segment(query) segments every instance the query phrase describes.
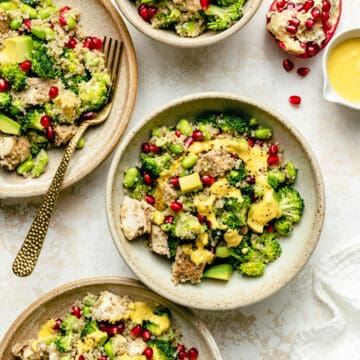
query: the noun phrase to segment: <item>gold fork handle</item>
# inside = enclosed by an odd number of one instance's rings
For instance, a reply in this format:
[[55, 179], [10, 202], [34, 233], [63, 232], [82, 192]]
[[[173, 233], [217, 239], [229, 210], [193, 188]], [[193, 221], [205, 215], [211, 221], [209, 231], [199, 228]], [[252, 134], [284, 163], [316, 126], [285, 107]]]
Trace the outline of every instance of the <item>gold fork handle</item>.
[[70, 160], [76, 148], [78, 142], [89, 125], [86, 121], [80, 125], [80, 126], [68, 145], [53, 179], [33, 222], [27, 235], [13, 263], [13, 267], [12, 268], [15, 275], [22, 277], [30, 275], [34, 269], [38, 259], [49, 225], [50, 220], [56, 204], [59, 194], [61, 190], [64, 177], [66, 171]]

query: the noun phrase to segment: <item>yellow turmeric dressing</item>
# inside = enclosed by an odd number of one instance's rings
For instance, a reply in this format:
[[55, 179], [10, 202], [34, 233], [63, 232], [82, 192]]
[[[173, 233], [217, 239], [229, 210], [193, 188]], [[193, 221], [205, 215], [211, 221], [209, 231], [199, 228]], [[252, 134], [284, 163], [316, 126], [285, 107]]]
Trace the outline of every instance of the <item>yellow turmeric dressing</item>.
[[327, 66], [329, 80], [332, 86], [340, 96], [349, 101], [356, 103], [360, 103], [360, 38], [353, 38], [345, 41], [336, 46], [329, 54]]

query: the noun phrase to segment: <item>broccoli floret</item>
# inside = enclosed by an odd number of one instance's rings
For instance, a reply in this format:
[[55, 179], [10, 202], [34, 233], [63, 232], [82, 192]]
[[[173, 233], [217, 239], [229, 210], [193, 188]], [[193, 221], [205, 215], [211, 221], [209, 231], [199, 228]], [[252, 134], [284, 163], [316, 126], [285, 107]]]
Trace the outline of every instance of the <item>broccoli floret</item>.
[[265, 232], [260, 236], [253, 242], [253, 248], [259, 251], [262, 256], [263, 254], [265, 263], [273, 261], [279, 257], [281, 255], [282, 251], [281, 247], [279, 243], [276, 239], [276, 234], [272, 233]]
[[65, 88], [70, 90], [74, 92], [74, 93], [78, 95], [79, 93], [79, 84], [82, 82], [86, 82], [90, 80], [90, 78], [88, 75], [82, 76], [84, 75], [77, 75], [70, 77], [66, 77], [63, 75], [62, 74], [61, 78], [63, 85], [64, 83]]
[[151, 25], [155, 28], [164, 29], [168, 29], [174, 25], [174, 23], [180, 22], [180, 18], [181, 12], [178, 8], [171, 6], [167, 6], [165, 7], [160, 7], [156, 14], [156, 15], [151, 18]]
[[78, 318], [73, 315], [67, 315], [63, 320], [61, 326], [61, 330], [65, 335], [71, 334], [75, 332], [78, 332], [80, 328], [80, 322]]
[[154, 310], [154, 314], [157, 315], [161, 316], [165, 315], [169, 317], [170, 317], [171, 313], [169, 309], [169, 308], [159, 305], [161, 306], [159, 306]]
[[239, 168], [240, 169], [232, 170], [231, 170], [228, 176], [228, 181], [230, 185], [235, 187], [239, 187], [242, 181], [246, 179], [247, 175], [247, 170], [244, 164], [242, 163]]
[[221, 222], [225, 225], [232, 229], [237, 229], [247, 224], [247, 213], [250, 206], [250, 201], [248, 197], [244, 196], [242, 202], [240, 202], [235, 198], [225, 198], [224, 207], [224, 211], [221, 217]]
[[[170, 258], [172, 259], [175, 258], [176, 253], [177, 249], [177, 248], [180, 244], [180, 240], [170, 236], [167, 242], [170, 254]], [[162, 227], [161, 227], [162, 229], [164, 228]]]
[[[210, 124], [217, 128], [219, 128], [224, 131], [228, 131], [233, 130], [243, 133], [248, 130], [248, 121], [239, 115], [231, 113], [203, 113], [197, 120], [197, 122], [202, 123]], [[214, 5], [210, 5], [210, 7], [212, 6]]]
[[203, 33], [206, 29], [204, 18], [199, 14], [195, 14], [198, 16], [195, 16], [189, 20], [185, 22], [180, 22], [175, 25], [175, 29], [177, 34], [182, 37], [196, 37]]
[[33, 50], [31, 58], [32, 64], [32, 71], [36, 74], [41, 78], [46, 79], [54, 79], [58, 75], [58, 71], [56, 68], [56, 63], [55, 59], [50, 56], [47, 51], [46, 47], [42, 44], [36, 44], [35, 49]]
[[23, 3], [32, 7], [36, 7], [41, 1], [42, 0], [21, 0]]
[[207, 26], [209, 30], [217, 31], [221, 31], [226, 29], [230, 27], [237, 20], [242, 16], [242, 6], [240, 2], [236, 1], [235, 3], [227, 7], [221, 7], [214, 5], [209, 5], [209, 6], [205, 13], [208, 18]]
[[30, 109], [25, 115], [22, 120], [21, 123], [21, 127], [23, 131], [27, 131], [29, 129], [34, 129], [39, 131], [43, 131], [45, 129], [44, 128], [41, 124], [41, 118], [44, 114], [44, 112], [38, 109]]
[[88, 321], [87, 321], [84, 327], [81, 332], [80, 337], [83, 337], [94, 332], [99, 330], [99, 328], [96, 321], [94, 320], [90, 320]]
[[151, 348], [156, 348], [160, 360], [171, 360], [176, 358], [176, 348], [173, 346], [171, 341], [167, 341], [155, 339], [149, 341], [148, 344]]
[[184, 239], [193, 239], [197, 237], [201, 232], [202, 231], [202, 227], [199, 221], [196, 216], [186, 213], [181, 213], [178, 218], [175, 227], [175, 235], [177, 238]]
[[245, 2], [245, 0], [217, 0], [217, 5], [221, 7], [227, 7], [235, 3], [239, 3], [239, 5], [243, 6]]
[[267, 181], [270, 186], [275, 189], [277, 189], [278, 188], [280, 184], [284, 183], [286, 179], [285, 175], [282, 171], [278, 170], [272, 170], [268, 171], [268, 177]]
[[155, 176], [159, 176], [162, 171], [166, 169], [170, 163], [172, 159], [171, 155], [169, 153], [165, 153], [161, 155], [157, 156], [153, 156], [149, 154], [143, 153], [141, 153], [140, 158], [142, 164], [142, 168]]
[[20, 91], [24, 89], [26, 85], [26, 80], [27, 76], [25, 72], [22, 71], [18, 64], [13, 64], [7, 63], [9, 64], [3, 64], [0, 68], [0, 76], [6, 79], [9, 83], [12, 89], [16, 91]]
[[104, 107], [108, 100], [109, 85], [111, 84], [109, 75], [104, 73], [94, 73], [91, 79], [87, 82], [81, 82], [78, 84], [79, 92], [79, 97], [81, 101], [81, 112], [96, 111], [100, 111]]
[[56, 339], [54, 343], [57, 350], [63, 353], [70, 351], [71, 351], [73, 339], [73, 336], [71, 335], [66, 335], [68, 336], [59, 337]]
[[65, 47], [63, 50], [62, 59], [62, 67], [67, 73], [75, 75], [79, 75], [79, 71], [83, 71], [84, 67], [80, 60], [78, 56], [76, 56], [75, 51], [71, 49]]
[[251, 261], [244, 263], [242, 263], [239, 267], [239, 271], [240, 273], [249, 277], [258, 277], [263, 275], [265, 270], [265, 264], [260, 260], [254, 260], [256, 261]]
[[293, 229], [293, 225], [292, 221], [284, 217], [281, 217], [281, 218], [275, 221], [274, 226], [275, 231], [281, 236], [285, 236], [289, 235], [292, 231]]
[[28, 133], [27, 131], [27, 136], [30, 142], [30, 147], [32, 156], [33, 155], [37, 155], [41, 150], [42, 149], [47, 150], [49, 147], [49, 142], [46, 138], [45, 136], [41, 135], [35, 131], [29, 131]]
[[13, 100], [8, 111], [8, 112], [11, 116], [16, 117], [24, 113], [25, 111], [25, 106], [24, 102], [18, 99], [14, 99], [16, 100]]
[[137, 200], [141, 200], [146, 194], [149, 190], [149, 186], [145, 184], [142, 178], [143, 177], [138, 177], [136, 180], [134, 188], [132, 190], [131, 194], [131, 198], [133, 198]]
[[85, 306], [90, 306], [90, 307], [94, 305], [96, 302], [98, 298], [97, 296], [92, 294], [89, 294], [83, 298], [83, 301], [82, 301]]
[[299, 222], [303, 213], [304, 208], [304, 204], [303, 200], [297, 190], [291, 187], [283, 187], [276, 193], [282, 215], [286, 218], [290, 220], [295, 224]]
[[12, 101], [12, 97], [10, 92], [0, 92], [0, 110], [7, 110], [11, 105]]

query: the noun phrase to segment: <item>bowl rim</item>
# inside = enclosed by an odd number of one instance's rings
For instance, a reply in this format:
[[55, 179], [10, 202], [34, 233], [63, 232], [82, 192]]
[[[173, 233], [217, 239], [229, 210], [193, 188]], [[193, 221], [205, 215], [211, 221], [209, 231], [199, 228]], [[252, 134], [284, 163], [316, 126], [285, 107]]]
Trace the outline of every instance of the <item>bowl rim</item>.
[[137, 16], [132, 16], [128, 10], [129, 6], [135, 6], [132, 4], [125, 4], [131, 0], [114, 0], [124, 16], [136, 29], [148, 37], [168, 45], [184, 48], [194, 48], [212, 45], [224, 39], [229, 37], [238, 31], [248, 23], [258, 10], [263, 1], [264, 0], [250, 0], [249, 11], [245, 12], [241, 18], [236, 23], [226, 30], [216, 33], [209, 37], [202, 38], [201, 36], [193, 38], [186, 38], [178, 36], [175, 37], [167, 35], [169, 30], [155, 29], [151, 27], [149, 23], [143, 21], [141, 17], [136, 13]]
[[[231, 310], [255, 304], [271, 296], [282, 288], [295, 278], [304, 267], [318, 244], [324, 223], [326, 203], [325, 198], [325, 187], [320, 167], [316, 157], [308, 142], [298, 129], [282, 115], [275, 110], [265, 105], [260, 104], [254, 100], [243, 96], [230, 93], [218, 92], [203, 92], [189, 95], [173, 100], [163, 105], [141, 119], [122, 141], [115, 153], [109, 171], [106, 186], [106, 210], [107, 220], [114, 243], [119, 253], [130, 269], [144, 284], [155, 292], [168, 299], [178, 304], [202, 310], [208, 310], [212, 311], [221, 310]], [[132, 264], [131, 257], [126, 255], [118, 244], [121, 243], [121, 238], [116, 229], [116, 224], [114, 218], [112, 195], [116, 174], [118, 170], [118, 165], [121, 159], [123, 153], [138, 131], [154, 117], [172, 107], [196, 100], [213, 99], [220, 99], [241, 102], [254, 107], [260, 109], [275, 118], [295, 136], [302, 146], [305, 153], [313, 170], [314, 180], [316, 187], [317, 209], [314, 221], [316, 225], [313, 230], [309, 239], [306, 252], [296, 264], [292, 272], [282, 279], [277, 286], [273, 286], [270, 291], [257, 297], [256, 300], [244, 302], [224, 302], [215, 306], [213, 304], [188, 302], [179, 298], [163, 289], [159, 289], [143, 275], [141, 271], [137, 270]]]
[[93, 277], [72, 281], [51, 290], [41, 296], [24, 309], [12, 323], [0, 342], [0, 358], [2, 358], [5, 350], [11, 342], [14, 335], [19, 327], [26, 319], [29, 316], [47, 302], [58, 296], [65, 294], [70, 291], [88, 286], [97, 285], [115, 285], [126, 286], [143, 290], [155, 300], [165, 304], [167, 303], [172, 305], [181, 316], [184, 319], [190, 320], [189, 323], [201, 336], [206, 344], [207, 348], [215, 355], [214, 360], [221, 360], [222, 358], [216, 342], [209, 330], [199, 317], [190, 309], [184, 307], [177, 304], [172, 303], [167, 299], [152, 291], [138, 280], [126, 277], [112, 276], [101, 276], [99, 277]]
[[326, 101], [343, 105], [356, 110], [360, 110], [360, 103], [354, 103], [346, 99], [339, 94], [334, 88], [331, 84], [329, 79], [327, 66], [328, 60], [329, 55], [336, 46], [349, 39], [356, 38], [360, 38], [360, 27], [345, 30], [335, 35], [331, 40], [327, 46], [324, 52], [322, 59], [323, 85], [323, 96]]

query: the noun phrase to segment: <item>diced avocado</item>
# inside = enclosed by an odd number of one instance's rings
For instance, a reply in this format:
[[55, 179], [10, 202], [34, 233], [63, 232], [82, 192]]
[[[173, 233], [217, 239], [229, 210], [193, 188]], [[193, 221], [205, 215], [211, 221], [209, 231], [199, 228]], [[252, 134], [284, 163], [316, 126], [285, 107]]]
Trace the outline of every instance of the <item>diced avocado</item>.
[[203, 187], [200, 177], [198, 173], [194, 173], [189, 175], [182, 177], [179, 178], [179, 183], [181, 191], [185, 194], [194, 191], [201, 190]]
[[113, 346], [112, 341], [108, 341], [104, 346], [104, 350], [107, 356], [111, 359], [113, 359], [115, 356], [113, 349]]
[[231, 253], [229, 248], [226, 246], [218, 246], [216, 247], [216, 251], [215, 253], [216, 257], [221, 258], [225, 258], [230, 257]]
[[2, 114], [0, 114], [0, 132], [1, 132], [12, 135], [20, 135], [21, 133], [21, 128], [20, 124], [8, 117]]
[[165, 313], [161, 315], [155, 315], [155, 314], [151, 316], [150, 320], [145, 323], [145, 328], [149, 330], [153, 335], [158, 336], [168, 331], [170, 327], [170, 320], [167, 314]]
[[203, 277], [213, 279], [228, 281], [231, 277], [233, 270], [233, 269], [232, 265], [228, 264], [220, 264], [211, 267], [204, 272]]
[[0, 52], [0, 63], [20, 63], [24, 61], [29, 58], [33, 49], [33, 41], [31, 37], [26, 35], [23, 35], [5, 39], [3, 48]]
[[107, 333], [99, 330], [93, 332], [78, 340], [77, 345], [77, 351], [80, 355], [98, 347], [101, 347], [107, 341], [108, 337]]

